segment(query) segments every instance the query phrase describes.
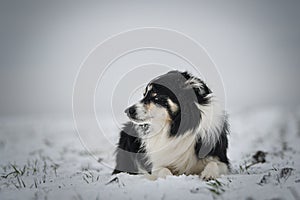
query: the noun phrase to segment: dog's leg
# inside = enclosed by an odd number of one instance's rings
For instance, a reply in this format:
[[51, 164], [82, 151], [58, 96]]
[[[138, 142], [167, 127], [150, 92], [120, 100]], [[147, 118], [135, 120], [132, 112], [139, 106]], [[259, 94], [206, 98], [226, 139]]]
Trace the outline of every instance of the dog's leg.
[[205, 180], [212, 180], [217, 178], [220, 177], [221, 174], [227, 174], [228, 172], [228, 168], [226, 164], [222, 162], [214, 161], [210, 161], [205, 167], [201, 174], [201, 178]]
[[167, 168], [162, 168], [158, 169], [152, 172], [152, 174], [149, 174], [145, 175], [146, 178], [150, 180], [158, 180], [156, 179], [161, 178], [165, 179], [167, 175], [168, 176], [172, 176], [173, 175], [171, 171]]

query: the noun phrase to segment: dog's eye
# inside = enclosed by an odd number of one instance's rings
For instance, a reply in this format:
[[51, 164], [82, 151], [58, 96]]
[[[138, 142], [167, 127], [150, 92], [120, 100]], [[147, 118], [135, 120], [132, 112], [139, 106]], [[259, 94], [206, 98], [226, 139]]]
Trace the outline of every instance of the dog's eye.
[[154, 97], [155, 102], [156, 101], [162, 100], [166, 97], [163, 95], [156, 94]]

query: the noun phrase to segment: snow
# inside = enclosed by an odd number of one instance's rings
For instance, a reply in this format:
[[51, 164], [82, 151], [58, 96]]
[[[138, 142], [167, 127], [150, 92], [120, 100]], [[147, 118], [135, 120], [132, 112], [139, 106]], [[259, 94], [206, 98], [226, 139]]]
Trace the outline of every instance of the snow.
[[[292, 111], [274, 107], [241, 112], [230, 115], [231, 133], [230, 138], [229, 156], [232, 166], [231, 174], [223, 176], [216, 181], [207, 182], [200, 180], [198, 176], [172, 176], [154, 181], [147, 180], [142, 175], [136, 176], [125, 174], [120, 174], [116, 176], [110, 176], [114, 165], [113, 149], [111, 144], [116, 143], [118, 138], [118, 131], [114, 123], [106, 123], [107, 138], [94, 139], [99, 145], [99, 149], [92, 149], [92, 157], [84, 148], [75, 130], [73, 119], [66, 117], [34, 117], [0, 118], [0, 199], [133, 199], [264, 199], [299, 199], [298, 189], [300, 185], [300, 108]], [[251, 157], [259, 150], [265, 152], [265, 158], [266, 162], [253, 164], [256, 160]]]

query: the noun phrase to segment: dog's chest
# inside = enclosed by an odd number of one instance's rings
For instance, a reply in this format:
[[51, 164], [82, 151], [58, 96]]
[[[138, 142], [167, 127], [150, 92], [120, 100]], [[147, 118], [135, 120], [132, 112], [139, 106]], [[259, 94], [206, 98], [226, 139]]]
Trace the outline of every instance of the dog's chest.
[[142, 138], [143, 144], [148, 156], [149, 161], [151, 162], [153, 167], [152, 171], [163, 167], [167, 168], [171, 170], [173, 174], [189, 174], [194, 173], [193, 169], [194, 169], [198, 162], [195, 152], [195, 144], [196, 140], [195, 135], [188, 132], [180, 136], [170, 137], [168, 133], [169, 129], [165, 128], [160, 131], [156, 133], [150, 132], [149, 134]]

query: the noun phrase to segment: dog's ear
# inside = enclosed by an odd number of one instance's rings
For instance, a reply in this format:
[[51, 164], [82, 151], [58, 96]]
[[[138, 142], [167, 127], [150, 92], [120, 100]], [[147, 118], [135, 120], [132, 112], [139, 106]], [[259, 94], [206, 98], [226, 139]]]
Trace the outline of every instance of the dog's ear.
[[191, 88], [195, 90], [196, 93], [197, 91], [197, 94], [202, 96], [204, 97], [212, 93], [212, 92], [204, 82], [198, 78], [194, 77], [192, 77], [185, 82], [187, 88]]
[[[208, 87], [202, 80], [198, 78], [193, 76], [187, 72], [182, 72], [181, 75], [185, 78], [184, 85], [182, 88], [183, 90], [187, 90], [185, 91], [190, 94], [189, 96], [194, 98], [190, 98], [192, 99], [196, 98], [195, 101], [200, 104], [207, 104], [209, 103], [212, 96], [212, 92]], [[191, 94], [192, 91], [192, 96]]]
[[201, 80], [197, 78], [193, 77], [189, 79], [188, 79], [185, 84], [186, 84], [186, 89], [192, 90], [194, 94], [195, 95], [197, 100], [196, 100], [198, 104], [203, 105], [207, 104], [209, 103], [212, 96], [212, 92], [205, 83]]
[[194, 89], [198, 96], [199, 95], [204, 96], [204, 97], [212, 93], [212, 92], [204, 82], [200, 79], [193, 76], [189, 73], [186, 71], [181, 73], [184, 78], [186, 79], [184, 87], [187, 89], [191, 89], [190, 88]]

